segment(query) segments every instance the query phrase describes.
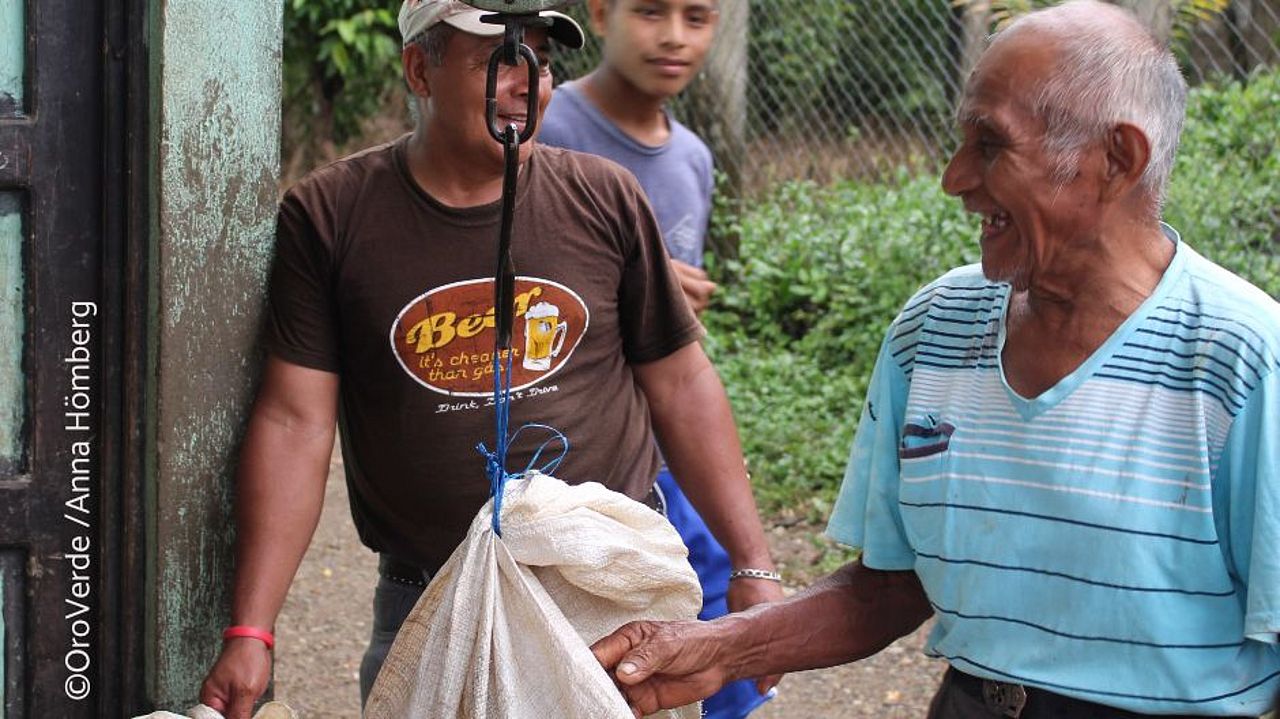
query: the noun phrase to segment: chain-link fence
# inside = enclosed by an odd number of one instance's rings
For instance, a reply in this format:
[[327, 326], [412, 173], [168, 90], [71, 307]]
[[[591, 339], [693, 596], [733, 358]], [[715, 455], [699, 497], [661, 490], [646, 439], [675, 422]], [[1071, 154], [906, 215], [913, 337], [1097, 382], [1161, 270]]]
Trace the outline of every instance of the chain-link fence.
[[[1050, 3], [1019, 0], [721, 0], [721, 22], [717, 41], [703, 73], [677, 105], [677, 114], [715, 148], [719, 167], [748, 192], [783, 179], [809, 178], [821, 181], [845, 177], [876, 177], [903, 165], [936, 170], [955, 141], [951, 112], [964, 80], [995, 25], [1007, 12]], [[1192, 85], [1228, 78], [1246, 79], [1261, 67], [1280, 68], [1280, 0], [1121, 0], [1173, 46]], [[584, 52], [559, 57], [559, 77], [577, 77], [595, 64], [599, 48], [592, 43]], [[1280, 122], [1275, 118], [1259, 118], [1259, 122]]]

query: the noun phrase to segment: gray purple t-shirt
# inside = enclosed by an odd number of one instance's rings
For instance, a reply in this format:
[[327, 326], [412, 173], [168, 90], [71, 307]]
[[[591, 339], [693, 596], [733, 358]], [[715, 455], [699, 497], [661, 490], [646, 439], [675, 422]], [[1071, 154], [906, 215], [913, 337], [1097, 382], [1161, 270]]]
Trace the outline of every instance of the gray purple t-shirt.
[[597, 155], [610, 159], [633, 172], [647, 195], [659, 222], [668, 252], [674, 258], [694, 266], [701, 266], [714, 186], [712, 153], [698, 136], [668, 115], [671, 131], [670, 139], [659, 147], [642, 144], [619, 129], [582, 93], [579, 80], [559, 86], [555, 92], [542, 122], [539, 139], [543, 143]]

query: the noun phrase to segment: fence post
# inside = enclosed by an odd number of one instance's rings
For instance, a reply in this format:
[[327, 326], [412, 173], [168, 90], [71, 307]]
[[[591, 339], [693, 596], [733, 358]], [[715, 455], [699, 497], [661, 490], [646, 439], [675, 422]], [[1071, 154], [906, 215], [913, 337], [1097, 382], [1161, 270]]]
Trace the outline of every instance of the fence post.
[[1158, 39], [1161, 43], [1166, 45], [1170, 43], [1174, 21], [1173, 3], [1166, 0], [1123, 0], [1119, 4], [1131, 10], [1137, 17]]
[[965, 5], [963, 9], [961, 54], [959, 60], [959, 87], [963, 87], [986, 47], [991, 21], [991, 8], [989, 0], [979, 0]]
[[[748, 122], [748, 102], [747, 98], [750, 30], [750, 2], [735, 0], [720, 4], [720, 17], [717, 38], [698, 81], [691, 85], [686, 96], [687, 116], [693, 129], [706, 141], [713, 153], [718, 169], [726, 175], [728, 181], [719, 189], [728, 195], [727, 199], [735, 209], [745, 190], [745, 173], [749, 163], [746, 144], [746, 130]], [[712, 251], [718, 256], [733, 256], [737, 250], [737, 237], [712, 237]]]
[[1236, 0], [1228, 6], [1225, 15], [1225, 25], [1228, 36], [1228, 44], [1231, 56], [1232, 74], [1237, 80], [1245, 80], [1251, 67], [1247, 44], [1244, 38], [1244, 32], [1253, 26], [1252, 0]]

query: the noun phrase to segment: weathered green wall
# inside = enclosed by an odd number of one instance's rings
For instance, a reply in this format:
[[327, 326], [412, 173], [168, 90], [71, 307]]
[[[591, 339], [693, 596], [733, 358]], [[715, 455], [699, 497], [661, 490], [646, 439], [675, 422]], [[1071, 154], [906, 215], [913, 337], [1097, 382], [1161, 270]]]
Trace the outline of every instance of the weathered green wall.
[[0, 111], [8, 112], [23, 106], [23, 84], [25, 63], [24, 0], [0, 0]]
[[[6, 712], [4, 708], [5, 704], [4, 699], [4, 636], [4, 613], [0, 611], [0, 719], [4, 719]], [[0, 577], [0, 606], [4, 606], [4, 577]]]
[[[5, 709], [5, 662], [3, 657], [5, 644], [5, 629], [3, 613], [0, 613], [0, 717], [4, 717], [7, 713]], [[3, 576], [0, 576], [0, 606], [3, 606], [5, 601], [4, 584]]]
[[21, 434], [25, 413], [25, 376], [22, 370], [22, 353], [25, 328], [24, 315], [24, 279], [22, 269], [22, 207], [19, 195], [12, 193], [0, 193], [0, 467], [17, 462], [22, 453]]
[[234, 459], [257, 371], [256, 343], [273, 236], [279, 157], [281, 2], [158, 0], [152, 5], [153, 190], [152, 194], [152, 329], [150, 407], [150, 531], [148, 671], [150, 698], [161, 708], [187, 708], [196, 698], [201, 680], [220, 648], [220, 630], [227, 624], [232, 561], [231, 502]]

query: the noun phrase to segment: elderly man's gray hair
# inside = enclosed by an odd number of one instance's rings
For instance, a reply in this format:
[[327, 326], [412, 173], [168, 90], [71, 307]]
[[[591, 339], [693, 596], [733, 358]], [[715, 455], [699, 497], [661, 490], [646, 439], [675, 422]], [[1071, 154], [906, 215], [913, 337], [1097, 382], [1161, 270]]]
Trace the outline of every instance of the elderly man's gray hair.
[[1128, 12], [1090, 0], [1078, 0], [1023, 16], [995, 38], [993, 45], [1030, 30], [1049, 31], [1060, 43], [1061, 61], [1033, 98], [1033, 110], [1046, 121], [1045, 148], [1055, 160], [1054, 178], [1061, 183], [1070, 180], [1078, 169], [1081, 151], [1088, 142], [1098, 139], [1118, 123], [1130, 123], [1144, 132], [1150, 145], [1150, 158], [1141, 182], [1158, 210], [1163, 204], [1183, 124], [1188, 87], [1172, 54]]

